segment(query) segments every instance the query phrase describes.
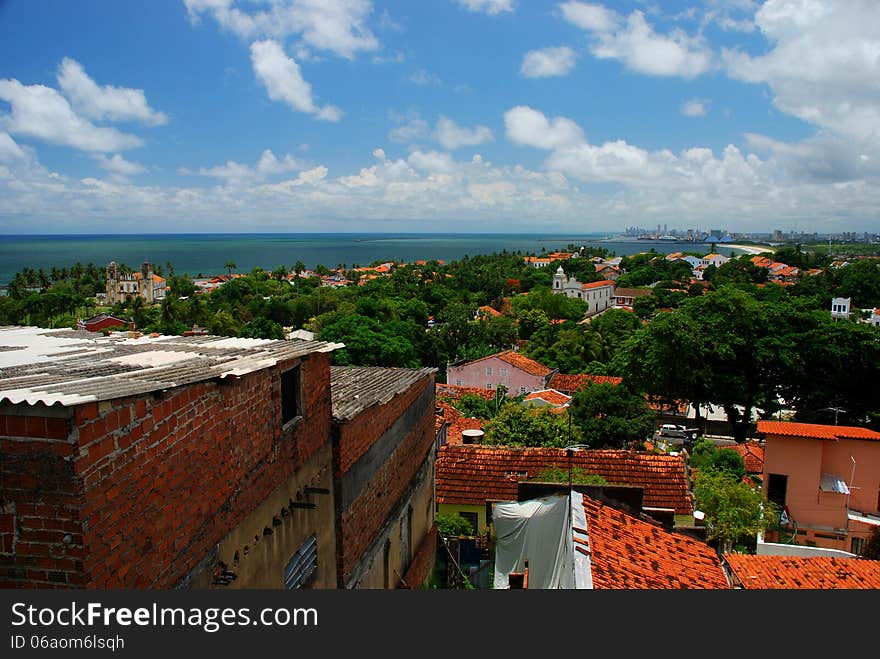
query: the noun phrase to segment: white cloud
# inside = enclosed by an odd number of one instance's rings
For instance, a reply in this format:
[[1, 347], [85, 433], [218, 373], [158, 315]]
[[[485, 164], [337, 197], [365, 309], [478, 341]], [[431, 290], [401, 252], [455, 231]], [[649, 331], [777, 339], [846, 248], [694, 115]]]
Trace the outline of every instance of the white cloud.
[[299, 66], [295, 60], [286, 56], [281, 46], [276, 41], [266, 40], [251, 43], [251, 58], [254, 72], [266, 89], [270, 99], [283, 102], [295, 110], [311, 114], [320, 119], [330, 121], [339, 121], [343, 112], [334, 106], [317, 107], [313, 97], [310, 84], [303, 79]]
[[560, 4], [559, 7], [565, 20], [578, 27], [585, 30], [605, 33], [615, 30], [620, 22], [620, 16], [614, 11], [608, 9], [601, 5], [573, 1]]
[[11, 137], [7, 132], [0, 131], [0, 162], [7, 162], [24, 159], [26, 155], [24, 151]]
[[682, 115], [690, 117], [698, 117], [707, 116], [709, 109], [710, 101], [706, 99], [693, 98], [682, 104], [680, 110]]
[[[253, 166], [230, 160], [222, 165], [210, 167], [201, 167], [196, 173], [201, 176], [216, 178], [232, 183], [236, 183], [252, 181], [258, 181], [302, 168], [302, 164], [289, 154], [280, 159], [269, 149], [265, 149], [257, 163]], [[184, 168], [179, 171], [183, 174], [193, 174], [191, 170]]]
[[496, 15], [505, 12], [510, 12], [515, 9], [515, 0], [455, 0], [459, 5], [472, 12], [476, 12], [485, 13], [491, 15]]
[[435, 151], [422, 152], [417, 150], [411, 153], [407, 161], [414, 169], [431, 173], [451, 173], [454, 169], [454, 164], [452, 158], [449, 154]]
[[450, 119], [441, 115], [437, 123], [434, 134], [436, 140], [447, 150], [454, 150], [463, 146], [473, 146], [486, 143], [494, 139], [492, 131], [488, 127], [480, 125], [470, 128], [460, 126]]
[[127, 160], [119, 154], [114, 154], [110, 159], [104, 154], [96, 154], [92, 156], [98, 163], [100, 167], [106, 170], [110, 175], [123, 178], [146, 172], [146, 168], [141, 164]]
[[531, 78], [537, 78], [559, 76], [563, 76], [569, 73], [575, 66], [576, 54], [572, 49], [566, 46], [552, 47], [527, 52], [523, 59], [520, 71], [521, 75]]
[[436, 75], [424, 69], [420, 69], [408, 77], [409, 80], [415, 84], [421, 86], [434, 86], [442, 84], [440, 78]]
[[142, 139], [109, 127], [98, 127], [75, 113], [68, 102], [57, 90], [41, 85], [24, 86], [16, 79], [0, 79], [0, 99], [11, 104], [11, 114], [0, 116], [0, 125], [9, 133], [33, 138], [49, 143], [77, 148], [85, 151], [116, 152], [141, 146]]
[[647, 21], [643, 12], [638, 10], [634, 11], [625, 19], [617, 13], [602, 6], [578, 2], [568, 2], [560, 6], [563, 17], [568, 22], [589, 32], [593, 38], [589, 51], [597, 58], [619, 60], [632, 71], [649, 75], [692, 78], [707, 72], [714, 66], [714, 55], [705, 40], [700, 36], [692, 37], [680, 29], [673, 30], [667, 34], [658, 34]]
[[100, 86], [88, 76], [82, 66], [75, 60], [65, 57], [59, 66], [57, 79], [60, 88], [77, 112], [93, 120], [124, 121], [135, 121], [154, 126], [167, 123], [167, 116], [150, 108], [143, 90], [108, 86]]
[[581, 143], [585, 139], [582, 130], [575, 122], [567, 118], [559, 117], [550, 120], [541, 112], [526, 106], [517, 106], [507, 111], [504, 116], [507, 139], [516, 144], [535, 147], [543, 149], [554, 149]]
[[417, 116], [411, 116], [409, 117], [395, 117], [393, 118], [401, 124], [391, 130], [389, 134], [389, 139], [394, 142], [399, 143], [411, 143], [426, 138], [429, 132], [429, 126], [427, 122]]
[[366, 153], [368, 164], [353, 174], [331, 175], [326, 165], [317, 165], [286, 180], [268, 183], [256, 177], [244, 181], [219, 177], [217, 185], [162, 187], [133, 184], [122, 179], [71, 179], [42, 168], [25, 146], [24, 157], [0, 163], [0, 231], [70, 231], [87, 223], [92, 231], [137, 228], [146, 219], [158, 230], [174, 230], [183, 221], [210, 221], [215, 230], [309, 230], [318, 217], [326, 229], [356, 231], [368, 220], [375, 230], [433, 230], [441, 220], [449, 230], [473, 231], [475, 226], [504, 231], [568, 230], [603, 231], [630, 224], [634, 216], [649, 224], [675, 218], [683, 225], [703, 226], [721, 221], [732, 230], [766, 230], [766, 218], [771, 217], [781, 226], [798, 225], [820, 231], [835, 229], [834, 222], [845, 216], [848, 230], [876, 230], [876, 210], [880, 205], [877, 169], [860, 171], [866, 178], [843, 181], [808, 180], [786, 167], [782, 153], [787, 149], [803, 150], [803, 145], [765, 144], [766, 160], [731, 145], [718, 153], [701, 146], [674, 153], [667, 150], [651, 151], [619, 140], [594, 146], [583, 140], [551, 150], [541, 172], [521, 166], [499, 166], [475, 156], [458, 162], [445, 152], [415, 151], [406, 158], [378, 160]]
[[361, 51], [371, 52], [380, 49], [380, 44], [367, 25], [367, 21], [373, 9], [370, 0], [253, 0], [246, 2], [235, 0], [184, 0], [191, 21], [198, 22], [202, 14], [209, 14], [224, 28], [247, 40], [265, 38], [283, 39], [294, 34], [299, 35], [302, 45], [316, 50], [330, 52], [347, 59], [352, 59]]
[[372, 153], [373, 156], [380, 161], [386, 161], [386, 154], [383, 148], [375, 148]]
[[774, 105], [782, 111], [817, 126], [859, 139], [880, 137], [880, 31], [880, 4], [872, 0], [852, 0], [845, 3], [819, 0], [768, 0], [756, 14], [755, 20], [763, 35], [773, 46], [766, 54], [757, 56], [734, 50], [723, 50], [723, 58], [729, 76], [751, 83], [767, 83], [772, 93]]

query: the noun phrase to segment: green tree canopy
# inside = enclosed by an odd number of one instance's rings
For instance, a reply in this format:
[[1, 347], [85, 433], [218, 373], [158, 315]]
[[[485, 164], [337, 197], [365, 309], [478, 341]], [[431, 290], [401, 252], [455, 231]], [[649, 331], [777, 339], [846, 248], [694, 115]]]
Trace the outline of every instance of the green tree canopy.
[[653, 432], [656, 422], [656, 415], [648, 406], [644, 397], [629, 390], [626, 386], [604, 383], [590, 385], [579, 390], [574, 394], [569, 410], [574, 426], [579, 429], [582, 442], [587, 444], [592, 448], [626, 448], [630, 443], [642, 441]]

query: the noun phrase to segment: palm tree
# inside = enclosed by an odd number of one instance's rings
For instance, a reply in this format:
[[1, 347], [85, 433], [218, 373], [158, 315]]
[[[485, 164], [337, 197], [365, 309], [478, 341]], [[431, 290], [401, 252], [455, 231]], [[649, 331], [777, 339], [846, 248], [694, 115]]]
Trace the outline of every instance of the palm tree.
[[235, 262], [231, 260], [230, 260], [226, 262], [225, 267], [230, 275], [231, 275], [233, 271], [237, 268], [237, 266]]

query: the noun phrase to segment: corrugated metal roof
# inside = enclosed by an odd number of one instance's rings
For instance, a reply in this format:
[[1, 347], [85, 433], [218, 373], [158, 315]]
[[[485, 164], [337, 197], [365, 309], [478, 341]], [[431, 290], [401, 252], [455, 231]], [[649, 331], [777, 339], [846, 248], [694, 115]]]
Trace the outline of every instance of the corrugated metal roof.
[[317, 352], [327, 352], [340, 348], [343, 344], [318, 341], [292, 341], [219, 337], [207, 335], [183, 337], [158, 335], [140, 336], [126, 332], [104, 336], [85, 331], [16, 327], [0, 327], [0, 402], [59, 404], [66, 406], [151, 392], [211, 379], [242, 375], [273, 366], [277, 362]]
[[406, 391], [423, 378], [436, 372], [437, 368], [408, 369], [404, 368], [333, 366], [330, 370], [332, 405], [333, 418], [338, 421], [348, 421], [372, 405], [388, 403], [394, 396]]

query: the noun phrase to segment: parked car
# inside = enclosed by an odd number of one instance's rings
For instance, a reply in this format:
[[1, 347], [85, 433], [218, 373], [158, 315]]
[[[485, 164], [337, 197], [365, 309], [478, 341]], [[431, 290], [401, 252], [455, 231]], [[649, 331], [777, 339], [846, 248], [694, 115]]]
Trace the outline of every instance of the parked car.
[[659, 432], [660, 436], [669, 437], [685, 438], [689, 436], [688, 429], [684, 426], [673, 424], [661, 424]]

